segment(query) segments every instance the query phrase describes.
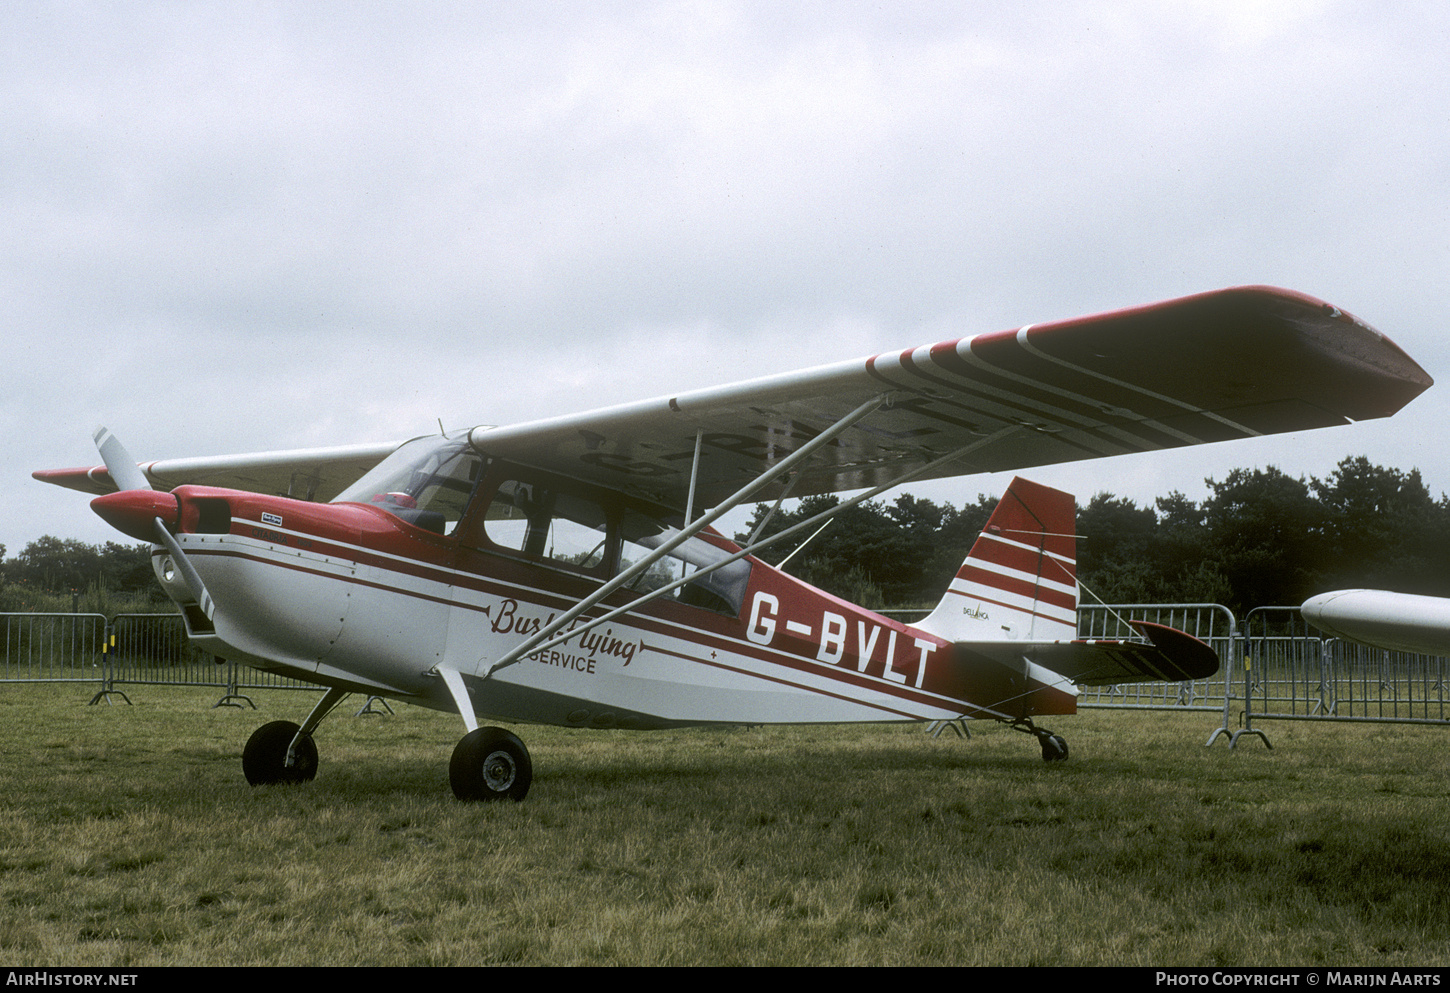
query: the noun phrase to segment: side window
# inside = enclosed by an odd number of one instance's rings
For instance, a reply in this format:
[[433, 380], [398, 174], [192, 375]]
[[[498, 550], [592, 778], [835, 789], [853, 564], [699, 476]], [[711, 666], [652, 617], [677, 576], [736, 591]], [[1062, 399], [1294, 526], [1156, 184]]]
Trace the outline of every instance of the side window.
[[[738, 615], [743, 602], [751, 571], [748, 561], [736, 561], [690, 581], [695, 573], [728, 557], [729, 553], [699, 537], [693, 537], [673, 549], [644, 574], [629, 584], [629, 588], [641, 592], [649, 592], [681, 579], [690, 580], [669, 595], [681, 602], [730, 615]], [[621, 570], [639, 561], [679, 533], [677, 527], [628, 507], [624, 512], [621, 521]]]
[[592, 570], [604, 562], [607, 543], [607, 518], [603, 507], [594, 501], [535, 483], [507, 479], [495, 491], [487, 509], [483, 526], [488, 541], [498, 547], [520, 553], [525, 556], [583, 570]]
[[[470, 514], [464, 544], [485, 544], [534, 561], [604, 578], [645, 559], [680, 533], [675, 521], [636, 507], [611, 508], [565, 484], [509, 477], [504, 469], [498, 485], [486, 480], [476, 499], [484, 509], [483, 515]], [[672, 549], [626, 586], [637, 594], [650, 592], [684, 579], [685, 584], [664, 595], [674, 601], [738, 617], [752, 570], [747, 560], [733, 562], [703, 576], [696, 573], [727, 558], [731, 553], [696, 535]]]

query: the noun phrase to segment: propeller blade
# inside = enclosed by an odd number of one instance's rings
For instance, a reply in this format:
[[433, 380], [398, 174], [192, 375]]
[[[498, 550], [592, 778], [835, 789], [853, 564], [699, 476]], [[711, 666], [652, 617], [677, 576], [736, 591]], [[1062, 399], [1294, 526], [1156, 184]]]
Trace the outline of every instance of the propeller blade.
[[[145, 540], [143, 519], [149, 518], [159, 543], [165, 546], [183, 579], [207, 619], [213, 619], [214, 603], [201, 578], [180, 544], [171, 533], [161, 515], [168, 516], [174, 526], [178, 508], [174, 496], [158, 494], [158, 498], [149, 500], [124, 499], [101, 497], [92, 503], [93, 509], [123, 532]], [[92, 435], [110, 476], [122, 492], [149, 491], [153, 489], [138, 465], [119, 440], [105, 426], [98, 426]]]
[[214, 607], [213, 601], [202, 580], [177, 540], [167, 529], [159, 517], [154, 521], [156, 533], [160, 541], [167, 549], [200, 608], [209, 621], [213, 619]]
[[144, 474], [117, 438], [105, 426], [98, 426], [92, 434], [101, 456], [112, 479], [122, 491], [153, 489]]

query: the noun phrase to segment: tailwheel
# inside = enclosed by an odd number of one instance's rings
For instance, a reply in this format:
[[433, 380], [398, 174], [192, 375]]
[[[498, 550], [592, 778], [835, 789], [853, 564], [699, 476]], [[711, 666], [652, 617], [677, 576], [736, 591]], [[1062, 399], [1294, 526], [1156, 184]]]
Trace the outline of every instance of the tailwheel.
[[1038, 739], [1042, 752], [1042, 757], [1045, 762], [1056, 762], [1065, 761], [1068, 757], [1069, 752], [1067, 743], [1063, 738], [1045, 729], [1035, 726], [1030, 719], [1025, 718], [1014, 721], [1009, 725], [1012, 729], [1033, 735]]
[[495, 727], [482, 727], [464, 736], [454, 750], [449, 767], [450, 783], [456, 798], [467, 801], [508, 799], [522, 800], [528, 792], [532, 777], [531, 759], [522, 741], [509, 731]]
[[275, 721], [262, 726], [250, 738], [244, 749], [242, 763], [245, 777], [251, 785], [260, 785], [282, 783], [298, 783], [314, 780], [318, 765], [318, 752], [310, 734], [299, 734], [299, 725], [286, 721]]

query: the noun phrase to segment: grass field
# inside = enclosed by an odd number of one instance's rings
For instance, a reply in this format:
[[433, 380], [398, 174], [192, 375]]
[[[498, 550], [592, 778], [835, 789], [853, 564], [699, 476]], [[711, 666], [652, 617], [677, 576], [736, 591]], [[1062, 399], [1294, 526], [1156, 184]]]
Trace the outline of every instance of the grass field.
[[1370, 725], [1268, 724], [1273, 751], [1254, 740], [1203, 747], [1216, 721], [1204, 715], [1096, 711], [1050, 723], [1072, 746], [1068, 763], [1044, 765], [1031, 738], [994, 725], [974, 729], [973, 739], [931, 738], [918, 726], [741, 729], [635, 733], [516, 727], [534, 754], [535, 786], [523, 804], [464, 805], [451, 798], [445, 766], [462, 727], [458, 718], [400, 706], [395, 716], [355, 718], [346, 703], [320, 729], [320, 776], [306, 787], [247, 787], [238, 756], [252, 730], [269, 719], [301, 719], [313, 698], [283, 691], [258, 695], [259, 711], [210, 710], [216, 692], [142, 686], [127, 705], [87, 707], [88, 692], [74, 687], [0, 686], [0, 963], [22, 965], [471, 964], [1440, 965], [1450, 963], [1450, 767], [1444, 729]]

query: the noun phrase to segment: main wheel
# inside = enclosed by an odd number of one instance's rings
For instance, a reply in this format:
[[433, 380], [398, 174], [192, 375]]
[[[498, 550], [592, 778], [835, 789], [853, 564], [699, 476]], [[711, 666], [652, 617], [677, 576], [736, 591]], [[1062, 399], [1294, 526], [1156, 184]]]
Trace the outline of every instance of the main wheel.
[[307, 734], [298, 739], [292, 766], [286, 764], [288, 750], [299, 729], [299, 725], [285, 721], [275, 721], [262, 726], [253, 733], [244, 749], [242, 761], [244, 775], [251, 785], [306, 782], [315, 778], [318, 765], [318, 753], [312, 737]]
[[453, 752], [449, 767], [450, 783], [456, 797], [464, 801], [510, 799], [523, 800], [531, 784], [532, 769], [530, 756], [522, 741], [509, 731], [494, 726], [475, 729], [463, 737]]
[[1048, 735], [1041, 738], [1042, 752], [1044, 762], [1065, 761], [1068, 757], [1068, 746], [1064, 739], [1057, 735]]

